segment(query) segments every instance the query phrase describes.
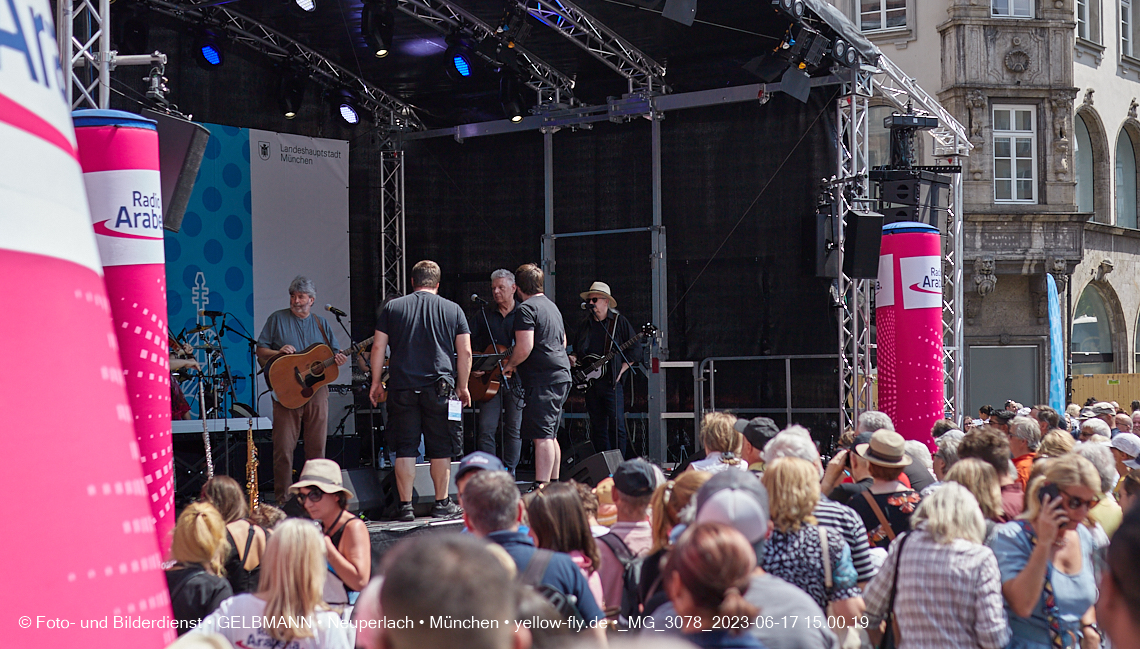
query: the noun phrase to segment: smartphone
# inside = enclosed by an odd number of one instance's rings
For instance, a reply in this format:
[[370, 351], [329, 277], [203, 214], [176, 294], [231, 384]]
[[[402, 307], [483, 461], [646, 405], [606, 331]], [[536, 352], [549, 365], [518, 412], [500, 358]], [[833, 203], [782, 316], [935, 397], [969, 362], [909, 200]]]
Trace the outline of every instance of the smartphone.
[[1039, 489], [1037, 496], [1039, 501], [1044, 504], [1046, 497], [1052, 499], [1060, 496], [1060, 489], [1055, 483], [1047, 483]]

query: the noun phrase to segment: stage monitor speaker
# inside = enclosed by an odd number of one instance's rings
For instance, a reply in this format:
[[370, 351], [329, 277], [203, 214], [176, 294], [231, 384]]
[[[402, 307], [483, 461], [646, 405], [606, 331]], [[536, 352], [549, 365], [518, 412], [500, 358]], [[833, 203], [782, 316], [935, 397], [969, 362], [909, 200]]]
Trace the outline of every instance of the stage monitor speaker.
[[[413, 485], [412, 502], [415, 512], [418, 517], [428, 516], [435, 500], [434, 484], [431, 477], [429, 463], [415, 464], [416, 473]], [[384, 500], [384, 512], [386, 516], [393, 515], [398, 509], [400, 501], [394, 470], [384, 474], [381, 484]], [[454, 500], [457, 494], [455, 476], [459, 466], [459, 462], [452, 462], [448, 490], [448, 495]]]
[[343, 486], [355, 495], [348, 502], [348, 510], [353, 513], [366, 512], [383, 508], [385, 502], [380, 475], [374, 468], [368, 467], [342, 471]]
[[570, 479], [593, 487], [606, 478], [611, 476], [623, 459], [620, 450], [609, 450], [601, 453], [597, 453], [579, 462], [564, 466], [560, 473], [560, 479], [564, 481]]
[[844, 274], [853, 279], [877, 279], [882, 231], [884, 219], [882, 214], [852, 210], [847, 214], [846, 221], [843, 263]]
[[211, 134], [206, 128], [183, 118], [144, 108], [143, 116], [156, 121], [159, 139], [160, 175], [164, 229], [178, 232]]

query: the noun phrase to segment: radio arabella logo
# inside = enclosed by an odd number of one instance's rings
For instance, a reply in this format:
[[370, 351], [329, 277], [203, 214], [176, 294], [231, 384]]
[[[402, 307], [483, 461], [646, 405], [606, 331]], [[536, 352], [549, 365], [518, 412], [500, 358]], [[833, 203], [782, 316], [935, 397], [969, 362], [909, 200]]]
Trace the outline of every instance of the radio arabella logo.
[[268, 160], [270, 156], [270, 143], [265, 141], [258, 141], [258, 149], [259, 155], [262, 160]]

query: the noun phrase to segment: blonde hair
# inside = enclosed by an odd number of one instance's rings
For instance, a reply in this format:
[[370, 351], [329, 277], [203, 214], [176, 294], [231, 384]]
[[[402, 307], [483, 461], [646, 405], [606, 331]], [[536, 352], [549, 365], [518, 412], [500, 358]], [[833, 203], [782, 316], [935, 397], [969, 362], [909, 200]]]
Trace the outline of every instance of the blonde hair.
[[[312, 629], [315, 624], [311, 617], [315, 610], [327, 608], [323, 603], [323, 589], [326, 576], [326, 554], [323, 536], [310, 521], [301, 519], [288, 519], [278, 525], [269, 540], [262, 560], [258, 596], [266, 602], [264, 616], [268, 619], [283, 618], [287, 623], [265, 629], [276, 640], [288, 643], [295, 639], [313, 637]], [[301, 618], [309, 618], [308, 623], [300, 622]]]
[[[963, 539], [979, 544], [983, 542], [986, 528], [978, 501], [970, 490], [961, 484], [949, 482], [940, 487], [932, 494], [922, 500], [912, 517], [912, 526], [916, 529], [921, 528], [933, 537], [937, 543], [947, 544], [957, 539]], [[971, 460], [984, 466], [993, 474], [993, 468], [979, 460]], [[969, 460], [962, 460], [955, 467]]]
[[1101, 482], [1099, 474], [1092, 463], [1080, 455], [1071, 453], [1058, 458], [1052, 458], [1043, 462], [1045, 466], [1041, 475], [1031, 479], [1027, 488], [1025, 500], [1026, 507], [1023, 513], [1017, 517], [1021, 520], [1034, 520], [1042, 507], [1037, 494], [1046, 483], [1056, 484], [1061, 490], [1076, 486], [1084, 486], [1096, 493], [1100, 493]]
[[659, 485], [652, 496], [650, 507], [653, 543], [650, 553], [654, 553], [668, 546], [671, 531], [680, 521], [680, 511], [688, 505], [695, 494], [711, 477], [710, 473], [695, 470], [683, 472], [678, 478]]
[[223, 558], [229, 553], [229, 545], [225, 538], [225, 522], [217, 510], [208, 503], [193, 503], [185, 508], [178, 518], [174, 531], [171, 549], [171, 557], [178, 562], [201, 565], [213, 574], [224, 575]]
[[[711, 452], [731, 453], [739, 455], [742, 445], [742, 435], [735, 430], [736, 417], [727, 413], [719, 412], [710, 412], [705, 415], [700, 430], [700, 441], [705, 450]], [[721, 461], [730, 464], [736, 464], [740, 461], [737, 457], [730, 459], [726, 458]]]
[[814, 465], [800, 458], [784, 457], [766, 465], [762, 480], [769, 494], [770, 517], [776, 530], [787, 533], [798, 531], [802, 523], [815, 524], [816, 520], [812, 513], [820, 498], [820, 493], [818, 472]]
[[1075, 441], [1069, 433], [1058, 429], [1054, 429], [1047, 432], [1042, 439], [1037, 451], [1037, 457], [1060, 457], [1072, 451], [1075, 445]]
[[956, 463], [945, 475], [945, 481], [957, 483], [967, 489], [976, 499], [976, 504], [986, 519], [996, 520], [1003, 517], [1004, 510], [1000, 497], [1000, 485], [996, 472], [992, 466], [978, 458], [965, 458]]

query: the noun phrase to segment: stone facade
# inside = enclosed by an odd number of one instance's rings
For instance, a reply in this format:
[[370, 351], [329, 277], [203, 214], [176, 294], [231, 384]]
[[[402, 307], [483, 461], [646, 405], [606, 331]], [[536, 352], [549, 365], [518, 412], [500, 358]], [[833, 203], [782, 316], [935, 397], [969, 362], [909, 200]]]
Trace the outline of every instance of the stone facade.
[[[963, 164], [964, 222], [965, 335], [967, 346], [1031, 345], [1040, 349], [1033, 399], [1046, 400], [1046, 370], [1049, 361], [1046, 272], [1057, 280], [1062, 310], [1074, 320], [1082, 293], [1089, 288], [1102, 300], [1110, 332], [1113, 371], [1140, 371], [1135, 361], [1140, 294], [1140, 235], [1133, 212], [1140, 199], [1121, 203], [1127, 214], [1116, 214], [1120, 186], [1132, 192], [1139, 182], [1121, 184], [1117, 142], [1123, 132], [1133, 144], [1133, 153], [1140, 153], [1140, 121], [1136, 118], [1140, 93], [1140, 40], [1133, 57], [1122, 54], [1119, 0], [1086, 0], [1079, 26], [1076, 0], [1032, 0], [1029, 16], [994, 16], [990, 0], [924, 0], [907, 6], [907, 39], [899, 38], [900, 29], [863, 32], [924, 88], [937, 88], [940, 101], [965, 125], [974, 148]], [[1004, 201], [995, 200], [994, 106], [1009, 106], [1032, 111], [1034, 123], [1034, 200]], [[857, 22], [869, 3], [852, 0], [831, 0]], [[1086, 128], [1090, 140], [1078, 151], [1076, 119]], [[966, 351], [966, 394], [970, 395], [971, 367]], [[1104, 331], [1091, 347], [1107, 350]], [[1128, 174], [1140, 165], [1126, 166]]]

